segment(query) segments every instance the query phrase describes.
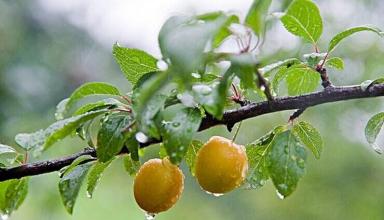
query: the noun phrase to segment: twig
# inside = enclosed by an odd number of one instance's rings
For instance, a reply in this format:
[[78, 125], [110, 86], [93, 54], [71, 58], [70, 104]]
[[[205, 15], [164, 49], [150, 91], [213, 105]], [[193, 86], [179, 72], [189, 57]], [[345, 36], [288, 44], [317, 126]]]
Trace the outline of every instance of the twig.
[[[250, 103], [237, 109], [226, 111], [221, 120], [216, 119], [209, 115], [204, 118], [200, 126], [199, 131], [201, 131], [217, 125], [233, 125], [238, 122], [251, 118], [270, 113], [282, 111], [286, 110], [303, 109], [321, 104], [354, 99], [375, 97], [384, 96], [384, 84], [376, 84], [363, 91], [360, 85], [341, 87], [331, 87], [322, 91], [299, 96], [276, 98], [271, 101], [267, 101], [256, 103]], [[39, 175], [60, 170], [62, 168], [69, 165], [77, 158], [83, 155], [90, 155], [96, 158], [96, 151], [92, 148], [88, 148], [81, 152], [64, 158], [26, 164], [11, 168], [0, 168], [0, 181], [3, 181], [11, 179], [16, 179], [29, 176]], [[153, 144], [161, 142], [157, 140], [151, 140], [139, 147], [143, 148]], [[127, 149], [124, 147], [122, 153], [128, 153]]]
[[267, 98], [267, 100], [272, 101], [274, 98], [271, 92], [271, 90], [268, 82], [267, 81], [262, 75], [258, 69], [257, 67], [256, 69], [256, 74], [258, 78], [258, 81], [260, 89], [263, 90], [263, 91]]

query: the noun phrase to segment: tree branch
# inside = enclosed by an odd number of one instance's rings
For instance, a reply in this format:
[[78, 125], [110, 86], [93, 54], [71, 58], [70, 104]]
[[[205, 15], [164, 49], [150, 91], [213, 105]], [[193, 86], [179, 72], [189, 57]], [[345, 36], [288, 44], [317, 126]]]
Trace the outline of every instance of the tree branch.
[[[280, 97], [272, 100], [256, 103], [251, 103], [237, 109], [230, 110], [225, 112], [222, 119], [218, 120], [209, 115], [203, 119], [199, 129], [201, 131], [217, 125], [233, 125], [243, 120], [259, 116], [265, 114], [282, 111], [289, 110], [305, 109], [316, 105], [334, 102], [354, 99], [384, 96], [384, 84], [378, 84], [368, 87], [368, 90], [364, 90], [359, 86], [333, 87], [328, 87], [322, 91], [304, 95], [291, 97]], [[0, 168], [0, 181], [22, 178], [22, 177], [38, 175], [57, 171], [64, 167], [69, 165], [77, 158], [83, 155], [89, 155], [96, 157], [95, 149], [87, 148], [83, 151], [67, 157], [51, 160], [26, 164], [11, 168]], [[157, 143], [160, 141], [151, 141], [140, 147], [145, 147], [151, 144]], [[128, 153], [125, 147], [121, 153]]]

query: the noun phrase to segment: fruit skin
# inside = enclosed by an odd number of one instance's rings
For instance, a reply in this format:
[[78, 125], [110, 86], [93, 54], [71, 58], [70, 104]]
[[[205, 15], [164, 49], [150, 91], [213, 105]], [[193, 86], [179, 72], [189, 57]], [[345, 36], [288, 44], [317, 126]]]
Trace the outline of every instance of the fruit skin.
[[181, 195], [184, 187], [184, 176], [179, 167], [173, 164], [166, 158], [162, 159], [151, 159], [143, 164], [137, 173], [134, 182], [134, 196], [137, 203], [142, 209], [149, 213], [153, 213], [153, 214], [165, 211], [169, 209], [177, 202]]
[[218, 136], [212, 136], [199, 151], [196, 158], [195, 171], [195, 175], [200, 185], [205, 191], [216, 194], [222, 194], [230, 191], [240, 186], [245, 179], [248, 168], [248, 161], [245, 148], [244, 146], [235, 144], [231, 140]]

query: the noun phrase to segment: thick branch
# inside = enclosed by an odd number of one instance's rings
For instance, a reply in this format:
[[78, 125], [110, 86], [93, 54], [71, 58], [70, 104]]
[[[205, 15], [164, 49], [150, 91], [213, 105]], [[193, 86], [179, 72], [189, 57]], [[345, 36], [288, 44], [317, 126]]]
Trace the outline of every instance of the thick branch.
[[[217, 125], [232, 125], [243, 120], [259, 116], [265, 114], [287, 110], [306, 109], [306, 108], [321, 104], [354, 99], [384, 96], [384, 84], [370, 86], [366, 91], [362, 90], [360, 86], [336, 87], [328, 87], [322, 91], [300, 96], [275, 98], [274, 100], [255, 103], [251, 103], [237, 109], [226, 111], [223, 116], [222, 120], [215, 119], [210, 116], [205, 117], [200, 126], [199, 131], [204, 130]], [[28, 164], [23, 165], [11, 168], [0, 169], [0, 181], [42, 174], [57, 171], [64, 167], [69, 165], [77, 158], [83, 155], [90, 155], [95, 157], [95, 150], [91, 148], [86, 148], [84, 151], [67, 157]], [[153, 141], [140, 147], [145, 147], [156, 142], [157, 141]]]

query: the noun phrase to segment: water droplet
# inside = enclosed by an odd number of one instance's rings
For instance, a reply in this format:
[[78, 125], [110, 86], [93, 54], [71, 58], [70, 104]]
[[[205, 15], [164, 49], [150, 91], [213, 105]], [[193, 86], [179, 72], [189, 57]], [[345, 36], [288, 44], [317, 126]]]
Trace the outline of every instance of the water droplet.
[[184, 146], [180, 146], [179, 149], [181, 151], [182, 151], [186, 148]]
[[373, 148], [375, 152], [379, 154], [383, 154], [383, 149], [380, 147], [376, 145], [374, 145]]
[[173, 153], [172, 152], [170, 156], [173, 158], [174, 158], [178, 155], [174, 152]]
[[147, 213], [146, 211], [145, 216], [145, 220], [154, 220], [156, 215], [152, 213]]
[[180, 125], [180, 123], [178, 122], [174, 122], [173, 121], [172, 126], [177, 127], [181, 126]]
[[279, 193], [277, 189], [276, 192], [276, 193], [279, 199], [283, 200], [285, 197], [285, 196]]
[[304, 168], [305, 166], [305, 161], [303, 159], [299, 159], [297, 162], [297, 164], [300, 168]]
[[183, 104], [188, 107], [196, 107], [197, 105], [197, 104], [194, 99], [194, 98], [190, 93], [186, 92], [182, 93], [184, 94], [178, 94], [177, 97], [182, 103]]
[[88, 198], [92, 198], [92, 194], [87, 190], [86, 193], [86, 195]]
[[214, 193], [207, 191], [205, 191], [206, 193], [215, 197], [219, 197], [225, 194], [221, 193]]
[[195, 85], [192, 87], [193, 91], [194, 91], [203, 95], [208, 95], [212, 92], [212, 88], [206, 85], [199, 84], [201, 85]]
[[201, 78], [200, 74], [196, 73], [192, 73], [191, 75], [195, 78], [199, 79], [200, 78]]
[[164, 71], [168, 69], [168, 65], [164, 60], [160, 60], [157, 62], [157, 66], [159, 70]]
[[260, 86], [260, 90], [264, 92], [265, 90], [265, 86], [261, 85], [263, 86]]
[[287, 144], [284, 148], [284, 151], [287, 155], [289, 152], [289, 148]]
[[142, 143], [146, 143], [148, 141], [148, 137], [143, 133], [141, 132], [139, 132], [135, 134], [135, 137], [138, 142]]

